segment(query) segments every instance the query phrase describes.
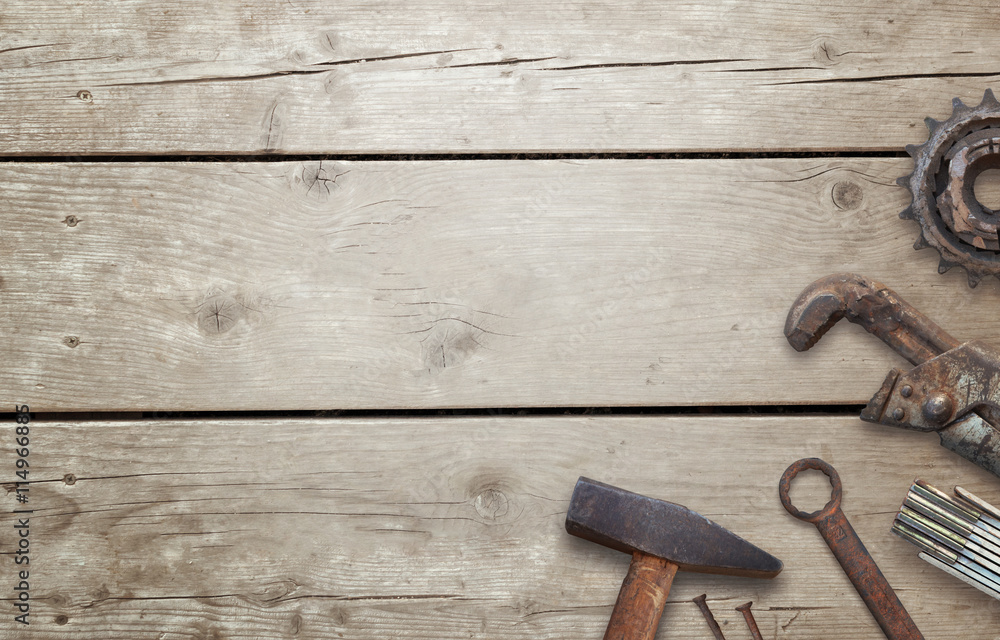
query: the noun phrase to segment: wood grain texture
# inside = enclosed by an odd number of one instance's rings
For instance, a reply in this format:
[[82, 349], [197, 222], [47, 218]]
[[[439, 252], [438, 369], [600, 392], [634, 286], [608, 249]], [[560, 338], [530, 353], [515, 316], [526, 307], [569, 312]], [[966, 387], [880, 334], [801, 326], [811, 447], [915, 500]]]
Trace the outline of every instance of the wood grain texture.
[[6, 164], [0, 170], [6, 209], [0, 267], [0, 406], [28, 403], [35, 411], [323, 409], [556, 406], [636, 406], [866, 402], [900, 358], [855, 326], [837, 327], [806, 355], [793, 352], [781, 333], [788, 307], [807, 283], [833, 272], [852, 270], [884, 282], [957, 338], [995, 340], [996, 280], [969, 291], [959, 270], [940, 277], [935, 252], [912, 250], [917, 225], [897, 218], [909, 195], [892, 181], [909, 170], [910, 161], [890, 159], [329, 163]]
[[976, 101], [1000, 73], [1000, 21], [989, 3], [788, 3], [775, 0], [671, 3], [646, 0], [559, 3], [419, 0], [325, 2], [318, 0], [252, 0], [206, 4], [177, 0], [58, 2], [51, 0], [6, 0], [0, 8], [0, 91], [6, 110], [0, 122], [0, 154], [32, 154], [502, 152], [896, 149], [924, 140], [923, 117], [948, 115], [952, 96]]
[[[659, 636], [710, 640], [708, 627], [691, 598], [703, 592], [729, 638], [748, 637], [736, 606], [750, 600], [765, 637], [816, 640], [877, 638], [878, 628], [814, 527], [788, 516], [777, 498], [777, 480], [789, 462], [818, 455], [837, 467], [844, 482], [844, 511], [927, 639], [985, 637], [1000, 623], [998, 602], [917, 559], [917, 549], [888, 532], [894, 515], [914, 476], [949, 490], [958, 483], [995, 504], [1000, 502], [996, 478], [938, 446], [935, 437], [867, 425], [852, 417], [655, 417], [252, 420], [32, 423], [31, 544], [32, 625], [23, 634], [3, 621], [4, 638], [107, 640], [367, 638], [600, 638], [631, 558], [564, 532], [565, 509], [579, 474], [685, 505], [783, 559], [786, 569], [772, 581], [679, 572], [669, 597]], [[792, 489], [797, 506], [811, 508], [829, 494], [809, 494], [811, 477], [804, 475]], [[13, 516], [4, 508], [0, 526], [10, 531]], [[0, 466], [13, 469], [12, 452], [3, 451]], [[13, 425], [3, 425], [0, 438], [13, 439]]]

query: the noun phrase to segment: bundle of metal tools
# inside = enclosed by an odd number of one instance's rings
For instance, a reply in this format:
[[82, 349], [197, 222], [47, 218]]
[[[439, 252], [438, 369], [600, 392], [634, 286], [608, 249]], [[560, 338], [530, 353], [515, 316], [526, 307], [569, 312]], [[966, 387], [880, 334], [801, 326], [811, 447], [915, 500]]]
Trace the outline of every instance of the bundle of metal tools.
[[987, 594], [1000, 600], [1000, 511], [960, 487], [955, 488], [957, 500], [918, 479], [910, 488], [902, 507], [893, 524], [892, 531], [921, 549], [920, 558]]
[[[905, 429], [937, 433], [943, 446], [1000, 477], [1000, 350], [979, 342], [959, 342], [881, 283], [850, 272], [823, 277], [804, 289], [790, 309], [783, 332], [796, 351], [809, 350], [842, 317], [872, 333], [915, 366], [908, 372], [893, 368], [860, 415], [862, 420]], [[781, 561], [687, 508], [580, 477], [571, 500], [565, 526], [569, 533], [633, 555], [606, 631], [605, 640], [653, 640], [673, 578], [678, 570], [772, 579], [783, 569]], [[1000, 213], [980, 204], [972, 188], [981, 172], [1000, 167], [1000, 104], [988, 89], [979, 105], [971, 108], [955, 98], [951, 117], [942, 122], [927, 118], [929, 136], [925, 144], [906, 147], [915, 162], [914, 172], [896, 181], [910, 190], [912, 201], [899, 216], [920, 223], [921, 231], [914, 249], [935, 248], [940, 254], [940, 274], [958, 265], [966, 270], [970, 288], [987, 276], [1000, 277]], [[920, 548], [919, 558], [1000, 600], [1000, 510], [958, 486], [955, 499], [918, 479], [913, 483], [893, 523], [891, 531]], [[789, 515], [815, 526], [889, 640], [924, 640], [922, 635], [842, 511], [842, 487], [838, 472], [819, 458], [803, 458], [789, 466], [779, 480], [779, 500]], [[792, 481], [804, 470], [817, 470], [828, 477], [833, 493], [824, 507], [810, 514], [796, 509], [788, 495]], [[726, 640], [703, 595], [694, 598], [716, 640]], [[747, 603], [739, 607], [755, 640], [763, 638]]]

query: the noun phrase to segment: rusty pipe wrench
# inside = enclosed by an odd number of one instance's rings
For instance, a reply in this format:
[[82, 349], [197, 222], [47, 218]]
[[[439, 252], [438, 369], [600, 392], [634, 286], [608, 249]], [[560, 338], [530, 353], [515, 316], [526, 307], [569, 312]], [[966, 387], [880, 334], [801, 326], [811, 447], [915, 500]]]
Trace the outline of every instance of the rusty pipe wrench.
[[861, 413], [861, 420], [920, 431], [936, 431], [942, 445], [1000, 477], [1000, 351], [979, 342], [959, 342], [884, 285], [855, 274], [836, 274], [817, 280], [802, 292], [789, 311], [783, 333], [797, 351], [809, 350], [841, 317], [859, 325], [883, 341], [916, 366], [909, 371], [891, 370], [879, 390]]

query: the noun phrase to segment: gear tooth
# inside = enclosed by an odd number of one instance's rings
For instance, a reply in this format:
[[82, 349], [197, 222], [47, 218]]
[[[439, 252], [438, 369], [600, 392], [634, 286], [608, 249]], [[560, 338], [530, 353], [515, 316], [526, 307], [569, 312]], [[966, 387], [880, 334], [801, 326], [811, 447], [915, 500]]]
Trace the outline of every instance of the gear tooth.
[[[954, 198], [955, 194], [945, 189], [939, 176], [942, 171], [950, 171], [947, 164], [949, 149], [960, 143], [955, 140], [973, 130], [988, 128], [995, 134], [1000, 130], [996, 123], [1000, 116], [1000, 100], [992, 90], [984, 87], [981, 101], [975, 106], [966, 105], [960, 97], [952, 98], [953, 112], [944, 122], [928, 116], [924, 121], [931, 133], [926, 141], [919, 145], [906, 145], [906, 151], [913, 159], [915, 165], [912, 174], [895, 179], [898, 185], [908, 189], [912, 200], [899, 214], [899, 218], [919, 222], [921, 229], [913, 244], [914, 251], [933, 247], [939, 255], [938, 274], [944, 274], [959, 266], [964, 271], [969, 287], [974, 289], [988, 276], [996, 276], [1000, 281], [1000, 250], [985, 249], [985, 238], [974, 237], [971, 242], [957, 236], [951, 221], [956, 214], [948, 215], [936, 205], [946, 208], [949, 202], [939, 201], [942, 196]], [[996, 155], [995, 140], [989, 139], [988, 153]], [[974, 144], [975, 140], [962, 142], [965, 147]], [[954, 190], [953, 180], [949, 177], [950, 188]], [[939, 237], [937, 228], [944, 234]]]
[[905, 176], [902, 176], [896, 179], [896, 185], [903, 187], [908, 187], [913, 174], [909, 174]]

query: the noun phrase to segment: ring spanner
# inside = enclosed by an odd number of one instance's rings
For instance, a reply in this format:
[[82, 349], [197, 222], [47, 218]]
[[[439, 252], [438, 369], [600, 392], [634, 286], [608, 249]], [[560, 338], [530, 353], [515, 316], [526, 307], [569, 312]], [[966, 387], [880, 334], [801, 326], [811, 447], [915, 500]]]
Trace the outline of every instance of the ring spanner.
[[[839, 475], [833, 467], [824, 461], [816, 458], [806, 458], [795, 462], [786, 469], [779, 482], [779, 494], [783, 507], [795, 517], [815, 525], [883, 631], [888, 640], [924, 640], [922, 635], [841, 510], [842, 487]], [[802, 471], [807, 469], [817, 470], [827, 475], [832, 486], [832, 498], [822, 509], [811, 513], [800, 511], [792, 505], [789, 495], [790, 482]]]

